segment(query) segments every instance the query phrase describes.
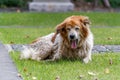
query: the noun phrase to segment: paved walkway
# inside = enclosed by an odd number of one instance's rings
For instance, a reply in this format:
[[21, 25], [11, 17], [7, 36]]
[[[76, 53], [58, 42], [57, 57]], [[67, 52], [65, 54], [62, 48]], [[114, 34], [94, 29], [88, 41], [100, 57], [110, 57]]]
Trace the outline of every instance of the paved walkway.
[[13, 62], [10, 57], [8, 52], [3, 44], [0, 43], [0, 80], [22, 80], [18, 75], [17, 69], [16, 68]]

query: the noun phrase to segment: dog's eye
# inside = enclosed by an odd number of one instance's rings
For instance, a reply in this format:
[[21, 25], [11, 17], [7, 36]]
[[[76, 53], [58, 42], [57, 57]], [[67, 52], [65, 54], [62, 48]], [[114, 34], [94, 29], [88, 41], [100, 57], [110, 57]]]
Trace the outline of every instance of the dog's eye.
[[80, 29], [76, 27], [75, 29], [76, 31]]
[[70, 31], [70, 28], [67, 28], [67, 31]]

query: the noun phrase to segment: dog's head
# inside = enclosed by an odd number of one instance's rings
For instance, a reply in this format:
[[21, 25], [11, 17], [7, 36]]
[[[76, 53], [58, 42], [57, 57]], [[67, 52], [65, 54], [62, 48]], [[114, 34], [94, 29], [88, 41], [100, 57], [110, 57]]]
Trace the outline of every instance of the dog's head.
[[87, 37], [89, 33], [89, 26], [90, 22], [88, 17], [84, 16], [71, 16], [67, 18], [63, 21], [63, 22], [58, 25], [57, 24], [56, 31], [58, 33], [60, 33], [64, 41], [66, 41], [67, 46], [73, 49], [75, 49], [80, 46], [80, 45], [84, 40], [85, 42], [85, 40]]

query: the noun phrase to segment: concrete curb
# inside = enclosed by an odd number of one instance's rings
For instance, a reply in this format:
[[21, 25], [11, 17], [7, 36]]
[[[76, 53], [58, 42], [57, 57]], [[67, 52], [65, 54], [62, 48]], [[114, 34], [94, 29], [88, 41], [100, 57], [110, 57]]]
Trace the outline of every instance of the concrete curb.
[[7, 50], [3, 44], [1, 42], [0, 45], [0, 73], [1, 71], [0, 76], [0, 80], [21, 80], [23, 79], [18, 76], [18, 72], [15, 66], [13, 61], [11, 59]]

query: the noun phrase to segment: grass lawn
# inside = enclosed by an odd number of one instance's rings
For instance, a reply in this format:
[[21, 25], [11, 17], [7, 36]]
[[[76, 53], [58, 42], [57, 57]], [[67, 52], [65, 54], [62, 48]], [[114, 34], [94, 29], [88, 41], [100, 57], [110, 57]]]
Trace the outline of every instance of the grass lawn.
[[65, 19], [67, 17], [73, 15], [80, 15], [89, 16], [90, 19], [92, 23], [92, 26], [101, 26], [99, 27], [105, 26], [109, 26], [111, 27], [116, 26], [120, 26], [120, 24], [119, 20], [120, 14], [118, 13], [97, 13], [93, 12], [95, 13], [92, 12], [88, 13], [84, 12], [86, 13], [82, 12], [84, 13], [76, 12], [68, 12], [66, 13], [0, 13], [0, 25], [3, 26], [19, 27], [21, 26], [23, 27], [27, 27], [25, 26], [30, 27], [30, 26], [33, 27], [54, 27], [59, 23]]
[[[95, 44], [100, 44], [104, 45], [111, 44], [120, 44], [120, 28], [115, 26], [120, 26], [120, 24], [119, 20], [120, 14], [118, 13], [85, 13], [72, 12], [68, 13], [0, 13], [0, 26], [8, 26], [13, 28], [7, 28], [9, 27], [4, 28], [0, 28], [0, 40], [4, 43], [26, 44], [28, 44], [38, 37], [48, 34], [54, 31], [55, 31], [55, 26], [68, 16], [78, 14], [89, 16], [91, 21], [92, 21], [91, 29], [94, 35], [94, 38]], [[16, 66], [17, 66], [18, 70], [22, 76], [24, 80], [35, 80], [31, 78], [37, 78], [36, 80], [55, 80], [56, 77], [59, 76], [61, 80], [119, 80], [120, 78], [119, 74], [120, 70], [119, 68], [120, 64], [119, 65], [120, 59], [120, 54], [116, 53], [95, 54], [93, 54], [93, 61], [87, 64], [83, 64], [80, 60], [61, 60], [57, 62], [46, 62], [44, 61], [38, 62], [30, 60], [19, 60], [19, 52], [14, 52], [16, 53], [11, 53], [11, 56], [14, 61]], [[79, 76], [84, 76], [80, 79]], [[113, 63], [111, 64], [110, 65], [110, 60]], [[105, 26], [110, 26], [108, 27], [103, 27]], [[24, 27], [22, 28], [19, 27]], [[27, 27], [32, 27], [30, 28]]]
[[[81, 61], [77, 60], [61, 60], [57, 62], [46, 62], [44, 61], [38, 62], [30, 60], [19, 60], [19, 54], [17, 53], [12, 53], [11, 55], [13, 59], [14, 60], [16, 65], [24, 80], [34, 80], [33, 77], [34, 77], [38, 78], [35, 80], [57, 80], [56, 77], [57, 76], [61, 77], [60, 78], [60, 80], [119, 80], [120, 78], [119, 74], [120, 70], [119, 68], [120, 64], [119, 65], [120, 59], [120, 54], [114, 53], [99, 54], [95, 54], [94, 53], [92, 62], [91, 62], [87, 64], [83, 64]], [[81, 74], [83, 77], [80, 79]], [[112, 61], [112, 64], [110, 64], [111, 62], [109, 61]], [[94, 74], [92, 74], [88, 73], [90, 72]]]

